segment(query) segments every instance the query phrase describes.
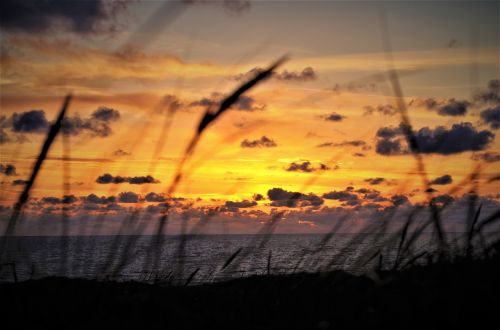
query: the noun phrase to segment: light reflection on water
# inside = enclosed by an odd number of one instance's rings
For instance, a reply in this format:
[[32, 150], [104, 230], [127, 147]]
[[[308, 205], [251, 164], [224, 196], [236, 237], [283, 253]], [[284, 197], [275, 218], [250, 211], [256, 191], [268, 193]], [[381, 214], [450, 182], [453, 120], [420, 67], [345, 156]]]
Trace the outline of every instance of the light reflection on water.
[[[259, 248], [259, 244], [264, 237], [252, 235], [205, 235], [184, 237], [178, 236], [165, 236], [159, 255], [158, 267], [154, 273], [165, 279], [174, 279], [180, 284], [199, 268], [191, 283], [201, 283], [261, 274], [283, 274], [297, 272], [312, 272], [322, 269], [341, 269], [353, 272], [358, 272], [372, 268], [382, 262], [383, 267], [391, 267], [397, 252], [397, 244], [383, 245], [383, 239], [370, 234], [335, 234], [323, 247], [321, 243], [324, 235], [287, 234], [271, 236], [263, 248]], [[21, 280], [51, 276], [66, 276], [70, 277], [149, 281], [154, 279], [150, 270], [155, 253], [147, 253], [152, 250], [152, 236], [76, 236], [71, 237], [19, 237], [9, 238], [7, 257], [3, 260], [15, 261], [17, 277]], [[417, 242], [414, 254], [421, 250], [429, 247], [431, 235], [422, 235]], [[0, 270], [0, 280], [7, 281], [14, 280], [10, 265], [4, 265]], [[226, 269], [220, 270], [224, 264], [238, 248], [243, 248]], [[372, 255], [383, 247], [381, 259]]]

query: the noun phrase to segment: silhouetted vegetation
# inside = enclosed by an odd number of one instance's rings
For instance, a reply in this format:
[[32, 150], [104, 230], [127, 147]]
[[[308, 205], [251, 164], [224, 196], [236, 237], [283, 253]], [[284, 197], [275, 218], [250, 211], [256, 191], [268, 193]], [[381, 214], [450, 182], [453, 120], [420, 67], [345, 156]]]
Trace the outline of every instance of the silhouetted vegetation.
[[[129, 329], [154, 329], [158, 328], [185, 329], [359, 329], [373, 328], [394, 329], [447, 329], [488, 327], [496, 323], [499, 294], [500, 257], [497, 245], [488, 247], [488, 255], [479, 259], [463, 258], [431, 262], [402, 271], [375, 271], [366, 275], [358, 276], [341, 271], [304, 274], [258, 276], [218, 283], [192, 286], [152, 285], [138, 282], [114, 282], [58, 278], [48, 278], [13, 284], [0, 284], [0, 298], [3, 314], [3, 326], [10, 329], [67, 329], [87, 329], [93, 327]], [[189, 278], [185, 285], [195, 276], [196, 271]]]
[[[299, 257], [288, 262], [293, 270], [285, 274], [272, 274], [276, 256], [268, 245], [285, 211], [274, 212], [247, 245], [237, 247], [208, 275], [199, 268], [187, 269], [185, 262], [186, 245], [194, 237], [200, 234], [215, 214], [209, 212], [188, 230], [187, 219], [183, 219], [180, 236], [169, 264], [161, 263], [168, 239], [166, 229], [178, 184], [190, 173], [186, 166], [205, 132], [248, 91], [265, 81], [288, 58], [282, 57], [238, 87], [217, 105], [208, 107], [201, 118], [179, 162], [171, 183], [165, 190], [165, 201], [153, 235], [148, 238], [146, 253], [139, 258], [139, 249], [148, 219], [140, 207], [123, 219], [115, 236], [110, 236], [110, 249], [104, 252], [103, 264], [94, 263], [84, 265], [95, 270], [93, 279], [67, 278], [71, 260], [68, 235], [68, 215], [63, 211], [60, 274], [34, 279], [34, 267], [29, 278], [19, 276], [15, 263], [20, 259], [31, 266], [30, 255], [14, 256], [7, 254], [10, 241], [20, 245], [14, 251], [22, 251], [21, 240], [15, 240], [13, 235], [36, 179], [55, 139], [64, 133], [64, 121], [72, 96], [65, 97], [61, 110], [50, 129], [24, 188], [15, 205], [2, 238], [0, 268], [8, 269], [14, 283], [0, 283], [0, 299], [4, 316], [1, 323], [9, 329], [85, 329], [96, 327], [131, 329], [155, 328], [192, 329], [366, 329], [370, 328], [399, 329], [438, 329], [464, 327], [478, 328], [496, 320], [500, 290], [500, 245], [497, 232], [489, 230], [500, 220], [500, 209], [486, 215], [477, 195], [481, 166], [474, 168], [468, 177], [452, 186], [447, 193], [451, 195], [459, 191], [467, 192], [468, 204], [464, 232], [451, 238], [443, 227], [443, 215], [452, 202], [435, 200], [422, 154], [405, 102], [399, 74], [393, 66], [388, 23], [383, 15], [381, 20], [388, 66], [387, 77], [377, 78], [391, 84], [401, 122], [400, 128], [415, 162], [426, 197], [425, 203], [414, 205], [395, 233], [387, 229], [397, 215], [396, 208], [388, 208], [344, 244], [339, 244], [335, 255], [323, 256], [328, 246], [340, 231], [348, 217], [337, 220], [316, 246], [304, 248]], [[233, 280], [224, 274], [238, 273], [244, 263], [262, 257], [267, 261], [261, 275]], [[165, 121], [149, 169], [153, 170], [161, 152], [174, 111], [171, 107], [165, 114]], [[126, 267], [137, 260], [142, 264], [143, 281], [124, 281], [120, 276]], [[107, 210], [96, 216], [91, 235], [99, 234], [108, 214]], [[295, 205], [305, 194], [292, 193], [283, 205]], [[318, 170], [302, 187], [303, 192], [323, 174]], [[169, 21], [185, 8], [170, 4], [173, 10], [169, 17]], [[432, 235], [425, 245], [418, 243], [427, 232]], [[95, 247], [84, 246], [78, 239], [75, 250]], [[361, 247], [358, 242], [366, 240], [370, 234], [370, 244]], [[65, 144], [65, 158], [69, 158], [70, 143]], [[422, 221], [415, 220], [423, 214], [428, 217]], [[69, 168], [64, 167], [66, 184]], [[155, 14], [152, 21], [159, 20], [161, 15]], [[69, 188], [63, 191], [68, 196]]]

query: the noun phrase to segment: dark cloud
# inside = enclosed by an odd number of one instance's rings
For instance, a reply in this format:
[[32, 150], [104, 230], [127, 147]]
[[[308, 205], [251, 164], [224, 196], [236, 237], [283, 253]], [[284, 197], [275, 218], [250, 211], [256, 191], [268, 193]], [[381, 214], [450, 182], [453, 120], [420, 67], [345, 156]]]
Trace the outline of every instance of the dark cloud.
[[449, 129], [442, 126], [432, 129], [425, 127], [416, 132], [415, 135], [419, 149], [421, 153], [430, 153], [449, 154], [460, 153], [466, 151], [474, 151], [483, 150], [493, 139], [495, 135], [491, 132], [486, 130], [480, 131], [476, 130], [471, 123], [465, 122], [459, 124], [455, 124]]
[[[231, 107], [231, 109], [250, 112], [255, 111], [264, 111], [267, 105], [257, 102], [253, 97], [245, 95], [241, 95], [238, 99]], [[193, 101], [187, 104], [187, 107], [197, 107], [210, 108], [219, 106], [220, 102], [226, 97], [220, 93], [212, 93], [211, 97], [205, 97], [201, 99]]]
[[123, 203], [138, 203], [140, 199], [139, 195], [133, 192], [129, 191], [127, 192], [121, 192], [118, 196], [118, 202]]
[[473, 160], [480, 160], [484, 161], [488, 163], [491, 163], [500, 161], [500, 153], [494, 152], [483, 152], [485, 153], [474, 154], [472, 157]]
[[312, 193], [308, 194], [303, 194], [299, 192], [293, 192], [284, 190], [281, 188], [271, 188], [267, 193], [268, 197], [271, 201], [271, 206], [301, 207], [310, 206], [319, 206], [323, 204], [324, 200], [320, 197]]
[[120, 115], [119, 111], [116, 110], [111, 108], [105, 107], [100, 107], [91, 114], [91, 118], [100, 121], [106, 122], [115, 121], [119, 119]]
[[[271, 75], [271, 78], [282, 81], [291, 81], [298, 82], [316, 80], [318, 76], [312, 67], [307, 67], [298, 72], [294, 71], [289, 71], [285, 70], [280, 73], [274, 71]], [[260, 73], [264, 71], [264, 69], [256, 67], [245, 73], [239, 74], [235, 76], [231, 77], [233, 79], [237, 81], [247, 80], [251, 79]]]
[[499, 129], [500, 127], [500, 106], [496, 106], [498, 107], [487, 109], [481, 112], [480, 115], [482, 122], [489, 125], [492, 129]]
[[272, 139], [265, 136], [263, 136], [259, 139], [255, 140], [251, 140], [245, 139], [245, 140], [241, 142], [241, 147], [244, 148], [268, 148], [275, 147], [277, 146], [276, 142]]
[[33, 33], [37, 34], [44, 33], [54, 28], [63, 29], [67, 31], [78, 33], [82, 33], [111, 32], [115, 27], [114, 18], [118, 11], [126, 6], [126, 2], [122, 1], [92, 0], [79, 1], [63, 0], [2, 0], [0, 3], [0, 27], [8, 31]]
[[321, 148], [326, 147], [332, 147], [337, 146], [337, 144], [333, 142], [326, 142], [324, 143], [319, 144], [315, 147]]
[[149, 192], [145, 197], [145, 201], [150, 202], [165, 202], [166, 200], [165, 196], [162, 194], [158, 194], [153, 192]]
[[252, 201], [245, 200], [241, 201], [226, 201], [225, 204], [225, 208], [226, 206], [229, 210], [230, 209], [249, 208], [257, 205], [257, 203], [256, 201]]
[[337, 122], [341, 121], [346, 117], [334, 112], [331, 113], [331, 114], [323, 116], [322, 117], [324, 120], [329, 121]]
[[261, 194], [254, 194], [253, 196], [253, 200], [257, 201], [261, 201], [265, 199], [263, 195]]
[[431, 98], [423, 99], [417, 98], [419, 99], [414, 99], [409, 102], [409, 106], [419, 107], [423, 107], [429, 110], [433, 110], [435, 109], [442, 104], [443, 104], [443, 101], [441, 101]]
[[146, 208], [146, 212], [151, 213], [161, 214], [165, 214], [170, 208], [170, 204], [166, 203], [159, 203], [155, 205], [148, 205]]
[[[326, 165], [322, 163], [320, 163], [318, 168], [316, 169], [319, 170], [323, 170], [321, 171], [329, 170], [331, 170], [329, 169], [331, 168]], [[335, 169], [338, 169], [338, 166], [336, 166]]]
[[62, 197], [64, 198], [52, 197], [43, 197], [41, 200], [42, 203], [51, 204], [72, 204], [77, 202], [78, 200], [78, 198], [73, 195], [66, 195]]
[[281, 188], [273, 188], [269, 190], [268, 190], [267, 194], [270, 200], [273, 201], [278, 201], [285, 200], [294, 199], [301, 195], [301, 193], [295, 192], [290, 192], [285, 190]]
[[106, 107], [100, 107], [92, 113], [90, 117], [82, 119], [77, 115], [64, 118], [62, 126], [62, 132], [67, 135], [76, 136], [86, 132], [90, 133], [92, 136], [107, 137], [113, 133], [109, 123], [120, 120], [120, 112], [114, 109]]
[[363, 203], [363, 208], [368, 210], [371, 209], [380, 211], [384, 209], [385, 208], [381, 205], [376, 203], [365, 203], [364, 205]]
[[438, 107], [437, 110], [438, 114], [442, 116], [463, 116], [467, 113], [467, 109], [470, 104], [468, 101], [459, 101], [454, 99], [450, 99], [444, 104]]
[[310, 194], [303, 194], [300, 199], [299, 202], [299, 206], [303, 207], [306, 206], [312, 206], [316, 207], [322, 205], [324, 202], [324, 200], [320, 197], [312, 193], [308, 193]]
[[118, 212], [126, 210], [125, 208], [120, 205], [116, 203], [108, 203], [104, 209], [110, 211], [118, 211]]
[[366, 157], [366, 155], [362, 153], [353, 153], [353, 156], [358, 157]]
[[273, 202], [272, 203], [271, 205], [276, 206], [286, 206], [293, 207], [297, 204], [297, 200], [302, 196], [302, 194], [298, 192], [291, 192], [284, 190], [281, 188], [273, 188], [269, 190], [268, 190], [267, 194], [269, 199]]
[[393, 138], [397, 136], [402, 134], [402, 132], [400, 128], [398, 126], [397, 128], [391, 127], [381, 127], [383, 128], [379, 128], [376, 134], [376, 137], [383, 138]]
[[59, 204], [61, 203], [61, 199], [56, 197], [43, 197], [41, 200], [42, 203], [53, 204]]
[[325, 199], [338, 200], [338, 201], [347, 202], [358, 201], [358, 199], [359, 199], [357, 195], [348, 191], [333, 191], [326, 193], [321, 196]]
[[[485, 149], [493, 140], [495, 135], [491, 132], [487, 130], [478, 131], [470, 122], [464, 122], [463, 123], [455, 124], [449, 129], [443, 126], [439, 126], [433, 129], [428, 127], [424, 127], [413, 133], [420, 153], [429, 154], [433, 153], [446, 155], [459, 153], [467, 151], [477, 151]], [[403, 135], [403, 128], [399, 128], [383, 127], [377, 131], [376, 137], [378, 138], [376, 145], [376, 152], [382, 155], [396, 155], [407, 154], [409, 151], [403, 139], [398, 137]]]
[[96, 182], [100, 184], [119, 184], [123, 183], [136, 184], [156, 184], [161, 182], [149, 175], [145, 176], [126, 177], [118, 176], [114, 176], [108, 173], [106, 173], [96, 178]]
[[[364, 188], [360, 188], [356, 190], [333, 191], [335, 192], [327, 193], [322, 197], [327, 198], [338, 200], [346, 203], [346, 205], [352, 206], [361, 205], [364, 207], [379, 209], [383, 209], [385, 207], [380, 204], [375, 204], [378, 203], [389, 202], [393, 204], [393, 206], [400, 206], [410, 202], [407, 196], [398, 194], [394, 195], [389, 198], [382, 196], [380, 191], [374, 189]], [[378, 184], [387, 180], [380, 178], [376, 178], [374, 179], [369, 179], [369, 182], [375, 182]], [[361, 198], [357, 195], [354, 193], [360, 194]]]
[[4, 164], [6, 165], [0, 164], [0, 173], [1, 173], [7, 176], [13, 176], [17, 175], [16, 169], [14, 165], [10, 164]]
[[379, 209], [381, 210], [388, 207], [378, 203], [392, 203], [391, 207], [403, 205], [410, 202], [406, 195], [394, 195], [389, 198], [383, 196], [380, 191], [375, 189], [365, 188], [354, 189], [354, 187], [346, 187], [344, 190], [327, 192], [321, 196], [325, 199], [335, 200], [342, 202], [342, 206], [354, 207], [354, 209], [359, 209], [362, 207], [366, 207], [370, 209]]
[[63, 195], [62, 203], [65, 204], [72, 204], [77, 202], [78, 200], [78, 198], [76, 196], [72, 195], [65, 195], [64, 197]]
[[404, 195], [399, 194], [395, 195], [392, 195], [390, 199], [394, 206], [400, 206], [409, 203], [409, 199]]
[[431, 184], [438, 185], [444, 185], [451, 184], [453, 181], [451, 176], [447, 174], [436, 178], [430, 182]]
[[349, 141], [344, 141], [339, 143], [329, 142], [323, 143], [316, 146], [321, 148], [326, 147], [365, 147], [367, 143], [365, 141], [359, 140], [353, 140]]
[[[9, 142], [14, 142], [21, 143], [26, 141], [23, 133], [35, 134], [36, 133], [45, 133], [48, 129], [51, 123], [47, 119], [44, 110], [30, 110], [19, 114], [15, 113], [9, 118], [4, 117], [0, 118], [1, 134], [0, 139], [1, 144]], [[70, 117], [64, 117], [62, 124], [62, 134], [75, 136], [87, 132], [93, 136], [106, 137], [113, 133], [109, 123], [119, 119], [120, 115], [118, 111], [107, 107], [101, 107], [93, 112], [89, 118], [82, 119], [77, 115]], [[16, 133], [11, 137], [2, 129], [9, 128], [11, 132]]]
[[116, 197], [112, 196], [107, 196], [109, 197], [103, 196], [100, 197], [92, 193], [87, 196], [81, 197], [81, 199], [84, 203], [97, 204], [108, 204], [116, 202]]
[[[207, 107], [212, 107], [220, 103], [220, 99], [216, 96], [221, 95], [217, 93], [217, 94], [214, 93], [212, 98], [205, 97], [201, 99], [193, 101], [187, 105], [189, 106], [187, 107], [204, 107], [209, 108]], [[214, 99], [214, 97], [216, 97], [219, 99]]]
[[365, 106], [363, 115], [371, 115], [375, 113], [378, 113], [387, 116], [392, 116], [398, 113], [398, 109], [393, 106], [394, 105], [387, 104], [385, 105], [378, 105], [377, 107], [369, 106]]
[[365, 188], [360, 188], [356, 190], [355, 191], [359, 193], [366, 194], [372, 191], [371, 189]]
[[312, 67], [306, 67], [300, 72], [290, 72], [286, 70], [285, 70], [280, 74], [276, 74], [276, 76], [275, 76], [278, 80], [291, 81], [305, 81], [318, 79], [316, 73]]
[[294, 162], [290, 164], [286, 170], [289, 171], [311, 172], [315, 171], [314, 170], [311, 166], [311, 163], [307, 161], [307, 162], [300, 163], [296, 163]]
[[100, 176], [96, 179], [96, 182], [100, 184], [108, 184], [113, 183], [117, 184], [127, 182], [126, 178], [125, 177], [117, 176], [115, 177], [108, 173], [107, 173]]
[[463, 116], [467, 114], [468, 107], [472, 104], [465, 100], [457, 100], [453, 98], [446, 100], [439, 100], [432, 98], [428, 98], [426, 99], [414, 99], [409, 102], [409, 106], [418, 107], [422, 107], [428, 110], [432, 111], [436, 111], [439, 115], [444, 116]]
[[320, 163], [318, 167], [314, 167], [309, 161], [305, 161], [301, 163], [297, 163], [293, 162], [286, 168], [286, 171], [293, 172], [303, 172], [308, 173], [318, 171], [322, 171], [331, 169], [326, 165], [321, 163]]
[[246, 111], [261, 111], [265, 109], [265, 105], [263, 104], [258, 104], [255, 100], [255, 99], [249, 96], [243, 95], [239, 97], [237, 102], [233, 105], [234, 108], [235, 106], [237, 110]]
[[353, 207], [358, 208], [360, 207], [362, 203], [361, 200], [357, 199], [355, 200], [350, 200], [346, 201], [341, 204], [343, 207], [348, 206], [349, 206]]
[[66, 135], [72, 136], [76, 136], [81, 134], [84, 132], [89, 132], [93, 135], [101, 137], [105, 137], [109, 136], [112, 132], [111, 128], [105, 123], [98, 123], [98, 125], [94, 125], [90, 120], [83, 119], [76, 115], [72, 117], [64, 117], [62, 124], [62, 133]]
[[376, 177], [378, 178], [370, 178], [363, 180], [366, 182], [370, 184], [371, 185], [377, 185], [386, 182], [386, 179], [381, 177]]
[[399, 155], [406, 154], [407, 152], [402, 145], [403, 144], [402, 139], [397, 139], [383, 138], [377, 140], [375, 151], [379, 154], [387, 156], [392, 155]]
[[[369, 200], [372, 202], [385, 202], [389, 200], [385, 197], [381, 195], [380, 191], [373, 189], [365, 189], [367, 190], [364, 194], [362, 199]], [[360, 192], [362, 188], [357, 191]]]
[[125, 151], [121, 149], [117, 149], [117, 150], [113, 152], [113, 156], [119, 157], [124, 156], [129, 156], [132, 154], [129, 152]]
[[28, 182], [28, 180], [17, 179], [12, 181], [12, 185], [15, 186], [26, 185]]
[[[393, 219], [407, 219], [413, 210], [410, 203], [404, 195], [393, 195], [381, 204], [367, 199], [350, 200], [334, 204], [342, 204], [338, 206], [329, 206], [322, 204], [314, 207], [307, 199], [301, 200], [295, 205], [309, 205], [303, 209], [293, 208], [284, 209], [286, 202], [278, 202], [274, 205], [285, 205], [281, 211], [271, 206], [268, 213], [255, 207], [249, 208], [242, 208], [236, 211], [228, 210], [220, 200], [217, 201], [219, 205], [205, 206], [191, 204], [173, 208], [170, 203], [150, 203], [136, 206], [147, 212], [149, 221], [144, 222], [144, 233], [154, 233], [157, 216], [169, 211], [169, 232], [173, 234], [181, 233], [182, 224], [185, 223], [186, 215], [193, 219], [199, 219], [208, 215], [214, 215], [210, 219], [210, 223], [219, 229], [222, 224], [229, 225], [228, 230], [235, 233], [247, 233], [255, 229], [256, 224], [268, 221], [270, 216], [277, 215], [281, 216], [278, 232], [283, 233], [297, 232], [303, 228], [306, 232], [310, 232], [309, 225], [313, 225], [322, 232], [327, 232], [339, 221], [343, 219], [354, 219], [355, 223], [346, 222], [347, 229], [352, 228], [358, 232], [357, 228], [362, 228], [384, 218], [387, 214], [387, 210], [395, 211]], [[62, 208], [71, 208], [75, 220], [83, 216], [84, 221], [91, 225], [100, 219], [99, 214], [106, 214], [106, 220], [103, 224], [102, 233], [112, 235], [119, 232], [123, 218], [130, 212], [132, 204], [110, 203], [105, 205], [91, 204], [83, 204], [60, 206], [48, 204], [44, 205], [38, 201], [29, 204], [26, 209], [25, 228], [30, 224], [37, 224], [42, 220], [49, 228], [44, 227], [44, 233], [57, 235], [61, 227], [61, 217], [54, 215], [59, 214]], [[452, 232], [466, 224], [463, 216], [469, 206], [469, 199], [465, 197], [459, 197], [443, 211], [443, 225], [446, 230]], [[485, 215], [491, 214], [498, 210], [499, 203], [493, 199], [499, 197], [495, 193], [488, 198], [479, 197], [478, 201]], [[429, 208], [425, 208], [414, 217], [414, 223], [417, 227], [426, 223], [430, 216]], [[400, 229], [403, 223], [399, 221], [388, 221], [387, 232], [395, 232]], [[0, 213], [7, 215], [12, 209], [0, 207]], [[205, 233], [221, 234], [220, 230], [211, 231], [208, 226]], [[457, 224], [457, 218], [459, 225], [453, 231], [449, 224]], [[47, 215], [42, 218], [36, 217], [35, 213]], [[450, 197], [439, 197], [436, 201], [449, 199]], [[32, 236], [37, 231], [31, 231]], [[309, 198], [304, 195], [298, 197]], [[27, 235], [25, 230], [22, 234]], [[342, 230], [341, 232], [352, 232]]]
[[478, 101], [486, 103], [490, 103], [499, 104], [500, 102], [500, 82], [498, 79], [494, 79], [489, 81], [487, 88], [487, 90], [480, 93], [475, 96], [475, 100]]
[[11, 131], [18, 133], [45, 133], [48, 127], [49, 127], [49, 123], [46, 118], [44, 110], [31, 110], [19, 114], [15, 112], [12, 116], [10, 121], [11, 125]]
[[160, 181], [156, 179], [149, 175], [145, 176], [140, 176], [132, 177], [128, 177], [127, 180], [129, 184], [153, 184], [160, 183]]

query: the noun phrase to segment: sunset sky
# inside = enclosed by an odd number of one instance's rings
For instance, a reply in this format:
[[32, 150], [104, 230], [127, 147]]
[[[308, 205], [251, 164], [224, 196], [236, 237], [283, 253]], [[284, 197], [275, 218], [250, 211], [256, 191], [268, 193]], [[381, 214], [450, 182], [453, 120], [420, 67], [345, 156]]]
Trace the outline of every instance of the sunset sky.
[[[487, 212], [498, 209], [500, 200], [500, 170], [499, 3], [495, 1], [383, 1], [147, 1], [115, 2], [103, 0], [34, 2], [29, 0], [2, 1], [1, 15], [0, 215], [6, 221], [31, 171], [47, 132], [68, 93], [73, 95], [63, 130], [70, 144], [69, 154], [64, 154], [62, 136], [58, 136], [38, 177], [25, 210], [27, 220], [59, 219], [63, 205], [74, 220], [105, 213], [109, 220], [122, 219], [136, 208], [153, 215], [164, 199], [184, 153], [205, 111], [285, 54], [289, 59], [268, 79], [254, 87], [204, 131], [193, 155], [182, 168], [184, 176], [174, 193], [176, 216], [188, 211], [193, 222], [215, 211], [213, 232], [255, 233], [270, 215], [284, 210], [281, 232], [325, 232], [331, 228], [333, 220], [347, 214], [361, 224], [391, 208], [407, 208], [432, 198], [454, 198], [458, 206], [450, 216], [459, 216], [464, 194], [476, 189]], [[398, 74], [408, 113], [433, 191], [426, 194], [414, 157], [410, 152], [400, 125], [402, 119], [387, 73], [391, 64]], [[449, 193], [480, 166], [477, 188], [471, 184]], [[388, 61], [384, 38], [391, 40], [393, 62]], [[42, 226], [24, 227], [23, 233], [39, 234]], [[302, 194], [290, 202], [293, 191]], [[390, 33], [384, 35], [384, 21]]]

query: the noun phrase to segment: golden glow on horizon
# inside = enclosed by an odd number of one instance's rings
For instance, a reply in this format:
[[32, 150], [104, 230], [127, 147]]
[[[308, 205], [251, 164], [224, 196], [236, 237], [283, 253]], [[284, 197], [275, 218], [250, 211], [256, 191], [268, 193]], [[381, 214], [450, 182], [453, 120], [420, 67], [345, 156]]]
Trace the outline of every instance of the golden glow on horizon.
[[[401, 120], [399, 115], [365, 114], [365, 106], [395, 105], [393, 93], [385, 77], [388, 62], [378, 46], [361, 52], [353, 49], [341, 54], [325, 51], [321, 48], [300, 52], [310, 40], [302, 40], [305, 44], [292, 49], [297, 53], [278, 73], [286, 71], [299, 74], [304, 68], [312, 67], [317, 75], [316, 80], [271, 79], [245, 94], [266, 108], [253, 111], [230, 110], [204, 132], [196, 151], [184, 168], [185, 175], [174, 195], [196, 200], [201, 205], [222, 205], [227, 200], [237, 201], [250, 200], [255, 193], [265, 195], [269, 189], [276, 188], [320, 195], [350, 186], [380, 190], [384, 196], [407, 194], [415, 203], [424, 200], [421, 179], [416, 172], [415, 160], [411, 155], [385, 156], [375, 153], [376, 133], [380, 127], [397, 127]], [[24, 35], [2, 35], [2, 64], [0, 77], [2, 114], [6, 118], [13, 114], [34, 109], [43, 109], [49, 122], [55, 118], [64, 94], [71, 91], [75, 96], [68, 115], [87, 119], [100, 105], [120, 111], [120, 120], [109, 125], [114, 133], [103, 139], [87, 133], [71, 137], [71, 193], [80, 196], [91, 194], [108, 197], [129, 190], [144, 195], [149, 192], [163, 193], [167, 191], [184, 152], [206, 107], [190, 105], [216, 93], [227, 94], [240, 84], [234, 77], [257, 67], [265, 67], [273, 58], [262, 62], [254, 56], [241, 57], [241, 48], [228, 43], [224, 48], [234, 51], [222, 54], [220, 61], [198, 59], [205, 55], [208, 59], [218, 44], [212, 41], [210, 49], [199, 49], [210, 41], [194, 41], [195, 60], [170, 53], [154, 45], [148, 49], [126, 48], [115, 49], [90, 40], [55, 34], [51, 36], [28, 37]], [[446, 100], [452, 95], [458, 100], [469, 100], [480, 84], [484, 89], [487, 81], [496, 77], [499, 69], [498, 47], [488, 46], [438, 49], [434, 45], [424, 48], [394, 50], [394, 66], [400, 73], [406, 104], [425, 97]], [[13, 163], [19, 173], [14, 179], [26, 179], [44, 138], [42, 134], [25, 134], [26, 143], [5, 143], [0, 146], [2, 164]], [[449, 173], [457, 183], [469, 174], [476, 163], [471, 160], [472, 151], [450, 155], [423, 155], [430, 180]], [[36, 182], [32, 197], [58, 196], [62, 194], [62, 147], [59, 137]], [[471, 111], [464, 116], [450, 117], [442, 116], [421, 106], [409, 106], [409, 114], [414, 128], [445, 126], [471, 121], [479, 131], [489, 127], [480, 121], [479, 107], [471, 104]], [[96, 184], [96, 178], [106, 173], [128, 177], [150, 175], [161, 182], [156, 184]], [[160, 141], [166, 114], [156, 110], [164, 95], [175, 95], [180, 103], [164, 141]], [[485, 183], [490, 177], [498, 174], [497, 162], [483, 166], [481, 194], [496, 197], [499, 192], [498, 182]], [[12, 178], [3, 176], [0, 203], [9, 206], [15, 201], [22, 187], [11, 185]], [[255, 141], [264, 136], [273, 140], [276, 147], [241, 148], [242, 140]], [[351, 83], [377, 84], [371, 90], [332, 90], [335, 85], [347, 86]], [[468, 76], [472, 65], [479, 67], [478, 82], [461, 81], [457, 77]], [[287, 171], [290, 164], [310, 162], [311, 172]], [[269, 201], [261, 202], [253, 209], [270, 211]], [[367, 178], [385, 178], [382, 184], [370, 185]], [[343, 116], [337, 121], [324, 120], [332, 112]], [[500, 146], [497, 137], [488, 148], [497, 152]], [[340, 206], [341, 202], [326, 200], [326, 206]], [[126, 150], [129, 155], [115, 156], [114, 151]], [[165, 143], [160, 154], [154, 154], [159, 143]], [[297, 224], [313, 226], [312, 222], [300, 219]], [[363, 141], [364, 145], [349, 145], [346, 141]], [[447, 187], [439, 187], [439, 194], [448, 191]], [[330, 142], [332, 147], [317, 147]], [[329, 170], [318, 170], [324, 164]]]

